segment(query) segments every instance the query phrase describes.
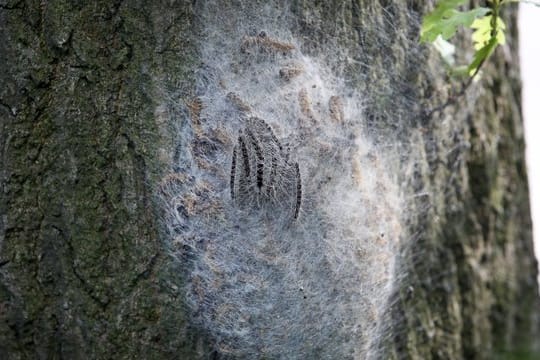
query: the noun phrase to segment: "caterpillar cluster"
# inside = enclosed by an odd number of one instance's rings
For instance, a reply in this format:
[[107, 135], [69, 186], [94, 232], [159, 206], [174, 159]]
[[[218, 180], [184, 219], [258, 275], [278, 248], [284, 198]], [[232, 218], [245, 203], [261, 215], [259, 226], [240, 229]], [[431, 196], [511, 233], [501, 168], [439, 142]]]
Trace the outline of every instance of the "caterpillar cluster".
[[246, 127], [241, 131], [236, 145], [233, 150], [230, 181], [231, 199], [245, 208], [258, 208], [265, 207], [270, 215], [282, 213], [290, 214], [294, 220], [298, 219], [302, 196], [302, 184], [298, 162], [290, 162], [290, 154], [283, 147], [268, 124], [264, 120], [251, 116], [247, 121]]

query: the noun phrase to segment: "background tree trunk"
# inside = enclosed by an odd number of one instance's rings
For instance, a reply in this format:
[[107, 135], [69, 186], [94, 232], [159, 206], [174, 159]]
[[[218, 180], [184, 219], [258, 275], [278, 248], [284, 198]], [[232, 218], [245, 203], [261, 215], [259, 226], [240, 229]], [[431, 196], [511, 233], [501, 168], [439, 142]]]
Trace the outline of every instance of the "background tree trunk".
[[[171, 260], [163, 243], [162, 214], [154, 196], [157, 185], [170, 167], [174, 124], [159, 112], [164, 94], [178, 94], [180, 100], [195, 96], [196, 71], [205, 60], [196, 44], [205, 38], [206, 25], [198, 13], [202, 2], [184, 1], [16, 1], [0, 1], [0, 157], [0, 353], [7, 359], [60, 358], [74, 359], [95, 358], [220, 358], [209, 336], [190, 321], [182, 291], [181, 265]], [[533, 251], [524, 152], [515, 9], [505, 13], [508, 26], [507, 45], [500, 48], [485, 67], [482, 78], [457, 104], [426, 118], [426, 110], [442, 103], [456, 85], [447, 79], [438, 56], [417, 42], [421, 15], [433, 5], [418, 1], [386, 2], [382, 1], [334, 1], [277, 3], [294, 15], [289, 31], [301, 40], [304, 54], [316, 56], [337, 46], [350, 50], [353, 60], [339, 70], [350, 85], [365, 95], [364, 111], [368, 132], [393, 139], [421, 144], [408, 187], [415, 195], [407, 227], [408, 239], [397, 267], [399, 281], [392, 302], [383, 347], [393, 358], [444, 359], [534, 356], [540, 345], [540, 307]], [[241, 1], [214, 6], [216, 11], [240, 17], [265, 6], [265, 2]], [[412, 130], [421, 130], [422, 137], [413, 139]]]

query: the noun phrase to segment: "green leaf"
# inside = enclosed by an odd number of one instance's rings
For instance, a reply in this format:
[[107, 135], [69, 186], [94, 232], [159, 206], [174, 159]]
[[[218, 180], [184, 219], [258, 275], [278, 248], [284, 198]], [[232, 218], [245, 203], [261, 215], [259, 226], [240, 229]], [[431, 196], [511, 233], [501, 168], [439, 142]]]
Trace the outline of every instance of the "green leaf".
[[469, 75], [472, 76], [476, 73], [478, 69], [482, 64], [491, 54], [498, 44], [497, 37], [492, 37], [488, 42], [488, 43], [474, 53], [473, 61], [472, 61], [468, 68]]
[[467, 65], [460, 65], [462, 66], [458, 66], [450, 68], [450, 75], [457, 77], [466, 77], [470, 76], [469, 74], [469, 70]]
[[421, 42], [434, 42], [439, 35], [445, 40], [447, 40], [454, 36], [459, 26], [464, 26], [469, 27], [476, 18], [484, 16], [491, 11], [490, 9], [481, 7], [468, 11], [459, 11], [454, 9], [467, 1], [465, 0], [442, 0], [437, 5], [435, 9], [429, 14], [424, 17], [420, 37]]
[[492, 18], [491, 16], [486, 16], [477, 19], [471, 24], [471, 28], [476, 30], [473, 33], [472, 38], [475, 50], [478, 50], [484, 47], [491, 40], [492, 34], [495, 30], [497, 44], [501, 44], [501, 45], [505, 43], [505, 36], [504, 32], [506, 28], [506, 26], [501, 18], [497, 16], [496, 22], [495, 29], [493, 29], [491, 24]]

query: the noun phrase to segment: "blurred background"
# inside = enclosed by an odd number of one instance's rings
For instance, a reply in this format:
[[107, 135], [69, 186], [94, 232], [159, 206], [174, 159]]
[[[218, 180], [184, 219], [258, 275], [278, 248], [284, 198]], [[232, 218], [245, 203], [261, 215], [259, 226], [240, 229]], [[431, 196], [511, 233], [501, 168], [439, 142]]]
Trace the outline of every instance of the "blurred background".
[[[540, 7], [525, 3], [520, 3], [519, 16], [518, 22], [520, 34], [520, 58], [523, 87], [522, 99], [525, 127], [526, 149], [527, 160], [533, 224], [536, 258], [540, 259], [540, 136], [540, 41], [537, 39], [540, 34]], [[540, 274], [538, 278], [540, 280]]]

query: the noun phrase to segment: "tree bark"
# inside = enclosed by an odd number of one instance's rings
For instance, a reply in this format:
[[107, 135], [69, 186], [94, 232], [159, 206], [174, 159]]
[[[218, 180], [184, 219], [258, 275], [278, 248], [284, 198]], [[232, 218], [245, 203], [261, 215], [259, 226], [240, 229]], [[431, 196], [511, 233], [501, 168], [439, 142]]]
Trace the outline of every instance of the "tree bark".
[[[377, 143], [396, 142], [417, 153], [403, 158], [394, 169], [410, 199], [402, 244], [397, 254], [395, 282], [377, 354], [384, 358], [437, 359], [534, 358], [540, 346], [540, 305], [533, 248], [522, 128], [516, 9], [504, 13], [509, 29], [506, 42], [485, 65], [480, 82], [473, 84], [465, 96], [429, 117], [426, 111], [443, 103], [458, 85], [447, 77], [439, 56], [418, 42], [420, 18], [433, 4], [420, 1], [317, 1], [267, 2], [127, 1], [5, 1], [0, 2], [0, 121], [0, 354], [7, 359], [60, 358], [75, 359], [136, 358], [169, 359], [228, 358], [207, 329], [193, 322], [185, 298], [185, 267], [170, 256], [159, 196], [160, 181], [174, 168], [177, 119], [163, 113], [164, 97], [177, 97], [167, 101], [187, 103], [197, 96], [198, 75], [206, 62], [201, 46], [210, 30], [200, 12], [204, 5], [233, 18], [247, 17], [268, 6], [281, 7], [291, 14], [290, 30], [304, 55], [315, 57], [331, 53], [335, 48], [346, 49], [350, 55], [334, 73], [363, 96], [364, 130]], [[467, 49], [467, 41], [462, 39], [458, 48]]]

